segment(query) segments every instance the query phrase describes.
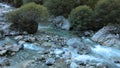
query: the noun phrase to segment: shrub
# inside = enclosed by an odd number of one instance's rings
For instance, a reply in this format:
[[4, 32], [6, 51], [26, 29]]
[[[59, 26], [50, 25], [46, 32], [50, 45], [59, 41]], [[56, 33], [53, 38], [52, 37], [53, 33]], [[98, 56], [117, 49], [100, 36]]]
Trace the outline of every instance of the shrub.
[[99, 0], [88, 0], [87, 3], [87, 5], [91, 7], [93, 9], [94, 9], [96, 4]]
[[96, 17], [95, 15], [96, 21], [97, 22], [99, 22], [101, 26], [102, 23], [102, 26], [107, 25], [109, 23], [120, 23], [120, 0], [100, 0], [96, 5], [95, 9], [95, 13]]
[[69, 16], [69, 20], [70, 20], [72, 26], [71, 27], [72, 29], [77, 31], [82, 30], [86, 30], [91, 28], [92, 26], [90, 25], [94, 25], [90, 22], [92, 22], [92, 16], [93, 12], [91, 8], [85, 5], [83, 6], [79, 6], [72, 10]]
[[38, 4], [43, 4], [43, 0], [23, 0], [23, 4], [28, 4], [26, 3], [34, 2]]
[[[48, 12], [46, 8], [44, 6], [38, 5], [34, 3], [30, 3], [25, 5], [24, 5], [18, 9], [14, 11], [9, 13], [8, 15], [7, 13], [6, 19], [14, 24], [18, 25], [20, 28], [20, 29], [24, 29], [21, 27], [28, 27], [29, 29], [28, 24], [30, 26], [34, 26], [30, 23], [37, 22], [35, 23], [41, 22], [45, 22], [46, 21], [48, 16]], [[31, 29], [32, 31], [32, 28]]]
[[57, 16], [61, 16], [62, 15], [66, 17], [67, 17], [70, 12], [76, 5], [77, 1], [75, 0], [46, 0], [44, 4], [48, 9], [51, 14], [52, 15]]
[[13, 5], [18, 8], [19, 7], [23, 4], [22, 0], [13, 0]]

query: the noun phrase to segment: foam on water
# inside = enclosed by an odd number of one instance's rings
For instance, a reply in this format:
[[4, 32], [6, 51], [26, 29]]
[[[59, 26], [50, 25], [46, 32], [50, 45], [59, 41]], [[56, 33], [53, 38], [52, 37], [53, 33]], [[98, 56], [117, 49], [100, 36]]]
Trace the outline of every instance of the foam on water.
[[37, 45], [29, 43], [27, 43], [23, 44], [23, 45], [25, 49], [36, 50], [43, 50], [45, 49], [37, 46]]
[[95, 48], [91, 48], [94, 53], [99, 55], [105, 58], [105, 59], [116, 58], [120, 58], [120, 53], [119, 55], [120, 51], [120, 50], [110, 47], [100, 46], [102, 45], [96, 45]]
[[7, 4], [0, 3], [0, 6], [4, 8], [11, 8], [11, 6]]

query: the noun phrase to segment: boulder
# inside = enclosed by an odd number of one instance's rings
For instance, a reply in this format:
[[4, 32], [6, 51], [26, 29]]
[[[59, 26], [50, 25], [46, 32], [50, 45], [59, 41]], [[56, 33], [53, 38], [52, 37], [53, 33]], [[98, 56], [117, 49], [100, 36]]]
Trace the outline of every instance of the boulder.
[[79, 54], [86, 54], [90, 52], [91, 51], [90, 47], [84, 44], [81, 39], [77, 38], [72, 38], [70, 39], [65, 43], [69, 46], [68, 47], [73, 51], [76, 51], [77, 50]]
[[90, 38], [94, 41], [98, 42], [103, 45], [109, 46], [113, 46], [119, 48], [120, 48], [120, 29], [119, 25], [110, 25], [106, 26], [101, 29], [96, 33], [94, 33], [96, 34], [92, 36], [94, 37]]
[[70, 23], [68, 19], [66, 19], [62, 16], [57, 16], [59, 17], [55, 17], [53, 20], [53, 24], [57, 27], [64, 30], [69, 30], [70, 28]]

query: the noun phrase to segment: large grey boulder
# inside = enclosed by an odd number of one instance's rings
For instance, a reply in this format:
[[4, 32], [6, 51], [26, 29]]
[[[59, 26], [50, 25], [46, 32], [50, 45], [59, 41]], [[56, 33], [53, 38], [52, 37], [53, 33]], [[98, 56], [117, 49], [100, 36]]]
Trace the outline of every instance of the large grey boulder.
[[62, 16], [57, 16], [59, 17], [55, 17], [52, 21], [55, 26], [61, 29], [65, 30], [69, 30], [70, 28], [70, 23], [68, 19], [66, 19]]
[[110, 46], [114, 46], [118, 48], [120, 48], [120, 29], [119, 25], [110, 25], [106, 26], [101, 29], [94, 35], [93, 34], [92, 40], [100, 43], [103, 45]]

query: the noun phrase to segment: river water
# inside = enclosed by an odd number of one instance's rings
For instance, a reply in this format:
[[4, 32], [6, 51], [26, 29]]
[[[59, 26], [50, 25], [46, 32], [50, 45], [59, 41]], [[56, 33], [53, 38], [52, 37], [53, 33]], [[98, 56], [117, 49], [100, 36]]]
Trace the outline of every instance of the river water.
[[[87, 55], [80, 55], [76, 53], [73, 52], [72, 55], [73, 60], [76, 60], [86, 62], [88, 60], [92, 62], [93, 61], [97, 62], [95, 63], [99, 62], [104, 63], [110, 66], [107, 67], [110, 68], [120, 68], [120, 64], [119, 63], [115, 63], [115, 61], [120, 61], [120, 50], [112, 47], [109, 47], [101, 45], [95, 42], [94, 42], [88, 38], [84, 37], [81, 38], [83, 42], [87, 45], [87, 44], [90, 45], [91, 51], [91, 53]], [[4, 20], [4, 14], [5, 14], [13, 10], [14, 9], [10, 6], [6, 4], [0, 3], [0, 24], [3, 23], [7, 22]], [[58, 30], [53, 28], [49, 26], [50, 27], [44, 26], [39, 26], [39, 29], [45, 30], [50, 32], [50, 31], [55, 34], [60, 34], [58, 35], [64, 34], [64, 36], [68, 37], [72, 36], [73, 37], [76, 35], [73, 35], [68, 32], [64, 31], [60, 30], [62, 31], [58, 31]], [[33, 50], [41, 50], [41, 48], [36, 46], [36, 45], [29, 43], [25, 43], [24, 46], [26, 49]], [[34, 52], [30, 51], [21, 51], [24, 53], [19, 53], [20, 56], [22, 54], [25, 53], [28, 55], [31, 55], [30, 52], [33, 53], [35, 52], [33, 51]], [[8, 40], [6, 39], [2, 40], [0, 40], [0, 45], [2, 45]], [[0, 27], [1, 29], [4, 27]], [[74, 65], [73, 68], [75, 68]], [[13, 58], [12, 56], [11, 58]], [[27, 54], [28, 53], [30, 54]]]

